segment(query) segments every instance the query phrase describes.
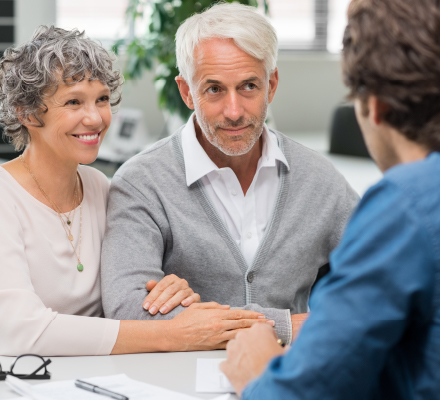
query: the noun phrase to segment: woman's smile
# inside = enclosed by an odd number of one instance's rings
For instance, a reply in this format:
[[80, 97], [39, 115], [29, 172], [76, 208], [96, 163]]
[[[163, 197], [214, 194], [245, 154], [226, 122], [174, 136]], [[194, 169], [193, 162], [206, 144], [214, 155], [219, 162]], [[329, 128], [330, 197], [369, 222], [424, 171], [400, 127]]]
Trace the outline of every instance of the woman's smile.
[[87, 145], [95, 145], [99, 144], [101, 133], [101, 131], [94, 131], [96, 132], [91, 132], [75, 134], [71, 135], [73, 136], [80, 142], [81, 142]]

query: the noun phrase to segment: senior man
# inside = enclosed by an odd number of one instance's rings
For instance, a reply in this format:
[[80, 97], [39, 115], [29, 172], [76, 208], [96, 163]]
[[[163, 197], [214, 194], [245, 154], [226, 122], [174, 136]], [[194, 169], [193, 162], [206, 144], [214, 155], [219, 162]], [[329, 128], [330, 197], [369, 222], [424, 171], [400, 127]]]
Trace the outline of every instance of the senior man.
[[288, 354], [274, 359], [264, 372], [267, 361], [283, 352], [269, 327], [238, 334], [228, 345], [228, 361], [221, 366], [243, 399], [322, 400], [408, 400], [413, 399], [436, 400], [440, 398], [440, 93], [440, 50], [437, 30], [440, 26], [440, 3], [436, 0], [353, 0], [349, 7], [343, 54], [344, 76], [356, 105], [356, 112], [369, 150], [381, 170], [386, 171], [383, 179], [366, 193], [349, 224], [339, 247], [331, 256], [332, 271], [319, 283], [311, 302], [311, 315]]
[[144, 310], [138, 306], [146, 294], [143, 282], [160, 279], [165, 275], [174, 274], [187, 280], [194, 291], [200, 294], [202, 301], [212, 301], [262, 312], [275, 322], [275, 330], [282, 340], [289, 343], [308, 309], [309, 294], [320, 270], [328, 265], [329, 254], [336, 246], [358, 198], [344, 179], [324, 157], [296, 143], [282, 134], [271, 130], [265, 124], [268, 105], [273, 100], [278, 84], [276, 33], [270, 23], [252, 7], [235, 4], [219, 4], [186, 20], [178, 30], [176, 38], [177, 61], [180, 73], [176, 80], [183, 99], [189, 108], [196, 110], [185, 126], [169, 137], [131, 159], [117, 172], [112, 182], [108, 211], [108, 224], [103, 246], [102, 263], [103, 305], [107, 317], [124, 319], [172, 318], [182, 307], [167, 314], [167, 305], [159, 307], [149, 301]]

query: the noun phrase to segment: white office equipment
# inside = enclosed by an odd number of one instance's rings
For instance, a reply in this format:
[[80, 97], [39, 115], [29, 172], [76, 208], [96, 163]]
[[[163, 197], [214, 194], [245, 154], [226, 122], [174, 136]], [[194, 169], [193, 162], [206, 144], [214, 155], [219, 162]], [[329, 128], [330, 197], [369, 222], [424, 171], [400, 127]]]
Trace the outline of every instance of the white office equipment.
[[112, 122], [107, 132], [99, 151], [98, 158], [104, 160], [111, 162], [122, 163], [145, 148], [151, 142], [155, 142], [149, 136], [143, 120], [143, 116], [141, 110], [135, 109], [121, 108], [113, 117]]
[[196, 384], [196, 392], [201, 393], [235, 393], [235, 390], [225, 375], [220, 370], [219, 366], [221, 362], [225, 361], [225, 359], [197, 359]]

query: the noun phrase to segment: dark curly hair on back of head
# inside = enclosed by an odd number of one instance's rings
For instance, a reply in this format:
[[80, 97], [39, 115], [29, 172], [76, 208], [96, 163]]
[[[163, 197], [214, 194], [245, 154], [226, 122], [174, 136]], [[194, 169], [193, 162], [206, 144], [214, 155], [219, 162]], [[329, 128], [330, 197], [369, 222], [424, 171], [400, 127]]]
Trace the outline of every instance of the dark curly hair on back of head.
[[409, 139], [422, 145], [432, 151], [440, 151], [440, 0], [352, 0], [348, 10], [348, 22], [343, 41], [343, 75], [345, 83], [350, 89], [350, 99], [359, 98], [363, 101], [365, 112], [367, 96], [373, 95], [388, 106], [389, 110], [383, 117], [387, 123]]
[[48, 110], [44, 103], [44, 98], [54, 93], [61, 81], [67, 84], [74, 84], [84, 79], [98, 80], [109, 87], [111, 95], [110, 103], [113, 108], [121, 102], [121, 87], [123, 80], [120, 72], [113, 69], [114, 56], [110, 55], [102, 46], [86, 37], [84, 33], [75, 29], [68, 31], [60, 28], [40, 26], [35, 32], [30, 41], [16, 48], [8, 48], [0, 62], [0, 123], [3, 127], [6, 138], [15, 145], [16, 150], [21, 150], [30, 142], [30, 136], [28, 131], [21, 121], [26, 121], [31, 115], [35, 117], [42, 127], [43, 125], [40, 115]]

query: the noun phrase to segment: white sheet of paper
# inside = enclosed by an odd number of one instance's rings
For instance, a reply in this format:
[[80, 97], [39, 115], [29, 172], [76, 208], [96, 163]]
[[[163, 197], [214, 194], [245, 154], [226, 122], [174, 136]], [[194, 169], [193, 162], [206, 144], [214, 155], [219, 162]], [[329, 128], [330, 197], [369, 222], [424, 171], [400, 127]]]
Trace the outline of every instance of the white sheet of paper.
[[196, 392], [203, 393], [235, 393], [235, 391], [228, 379], [219, 369], [219, 364], [226, 359], [197, 359], [196, 386]]
[[[122, 394], [130, 398], [130, 400], [200, 400], [198, 398], [186, 395], [159, 387], [131, 379], [124, 374], [110, 376], [90, 378], [91, 379], [81, 379], [117, 393]], [[68, 381], [59, 381], [31, 386], [33, 391], [38, 394], [54, 400], [100, 400], [111, 399], [108, 397], [100, 395], [77, 388], [74, 384], [74, 380]]]

